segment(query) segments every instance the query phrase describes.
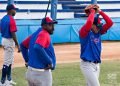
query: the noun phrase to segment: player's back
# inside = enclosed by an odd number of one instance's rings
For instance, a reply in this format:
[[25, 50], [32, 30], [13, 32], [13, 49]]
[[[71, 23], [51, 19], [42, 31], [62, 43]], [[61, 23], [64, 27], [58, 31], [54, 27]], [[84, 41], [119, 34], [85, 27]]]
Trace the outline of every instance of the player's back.
[[30, 52], [34, 49], [34, 45], [39, 33], [43, 30], [40, 28], [38, 30], [31, 35], [29, 47]]
[[[30, 58], [28, 63], [29, 65], [30, 66], [36, 68], [43, 68], [45, 67], [41, 64], [43, 64], [41, 60], [38, 58], [38, 54], [35, 52], [34, 47], [36, 41], [39, 34], [42, 30], [40, 27], [38, 30], [31, 35], [29, 46], [29, 52], [28, 57]], [[38, 63], [39, 63], [39, 64], [38, 65]]]
[[9, 15], [5, 15], [1, 20], [1, 31], [2, 37], [9, 38], [11, 38], [10, 27], [10, 16]]

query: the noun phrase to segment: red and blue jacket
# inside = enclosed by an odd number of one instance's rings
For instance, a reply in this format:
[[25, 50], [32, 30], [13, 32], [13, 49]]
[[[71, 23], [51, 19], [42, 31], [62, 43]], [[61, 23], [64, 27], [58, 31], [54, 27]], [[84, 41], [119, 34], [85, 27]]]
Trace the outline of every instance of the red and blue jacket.
[[[101, 63], [101, 57], [100, 59], [101, 55], [101, 48], [102, 50], [101, 45], [101, 35], [106, 33], [107, 31], [113, 24], [112, 20], [102, 11], [99, 12], [99, 13], [103, 18], [106, 22], [106, 24], [102, 25], [102, 29], [100, 28], [96, 28], [99, 29], [100, 29], [98, 33], [97, 34], [91, 31], [92, 26], [94, 21], [95, 11], [93, 10], [91, 10], [91, 12], [87, 20], [87, 21], [80, 30], [79, 33], [81, 45], [81, 54], [80, 56], [82, 60], [87, 61], [93, 62], [97, 62]], [[98, 22], [100, 22], [99, 20]]]
[[26, 62], [28, 63], [28, 66], [39, 69], [44, 69], [49, 66], [48, 65], [48, 64], [52, 64], [53, 65], [52, 69], [55, 69], [56, 63], [56, 57], [54, 51], [54, 50], [50, 37], [49, 33], [45, 30], [40, 28], [38, 30], [22, 42], [20, 46], [21, 46], [21, 51], [25, 61]]
[[12, 38], [12, 37], [11, 33], [14, 32], [18, 31], [17, 30], [16, 22], [15, 21], [12, 16], [8, 15], [5, 15], [1, 20], [0, 25], [0, 29], [2, 37], [7, 38]]

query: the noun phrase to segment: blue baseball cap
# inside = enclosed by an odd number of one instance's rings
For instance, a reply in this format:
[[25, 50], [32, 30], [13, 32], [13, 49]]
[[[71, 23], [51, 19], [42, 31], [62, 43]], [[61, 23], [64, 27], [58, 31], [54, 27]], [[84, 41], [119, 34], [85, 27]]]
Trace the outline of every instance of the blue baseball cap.
[[94, 20], [93, 24], [97, 25], [98, 24], [99, 14], [95, 14], [94, 19]]
[[18, 8], [17, 8], [12, 4], [8, 5], [7, 4], [6, 10], [9, 11], [13, 9], [14, 10], [18, 10]]
[[95, 14], [94, 19], [93, 25], [94, 23], [101, 31], [102, 29], [103, 23], [101, 23], [99, 17], [100, 15], [99, 14]]

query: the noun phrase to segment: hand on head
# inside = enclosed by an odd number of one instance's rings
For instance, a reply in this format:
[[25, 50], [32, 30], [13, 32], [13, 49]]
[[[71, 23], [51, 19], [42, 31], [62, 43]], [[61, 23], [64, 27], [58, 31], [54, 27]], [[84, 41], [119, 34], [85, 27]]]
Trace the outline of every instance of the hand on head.
[[96, 14], [97, 12], [98, 14], [99, 10], [100, 10], [98, 5], [96, 4], [92, 4], [87, 6], [86, 5], [85, 12], [88, 16], [93, 8], [94, 9]]
[[99, 9], [100, 10], [98, 5], [96, 4], [94, 4], [93, 7], [94, 10], [95, 8], [96, 13], [99, 13]]

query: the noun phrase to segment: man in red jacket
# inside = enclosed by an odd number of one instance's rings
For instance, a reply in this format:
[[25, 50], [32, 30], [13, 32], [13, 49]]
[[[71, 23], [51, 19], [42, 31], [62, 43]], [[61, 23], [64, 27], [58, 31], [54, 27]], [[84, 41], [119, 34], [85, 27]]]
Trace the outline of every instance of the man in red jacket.
[[[107, 31], [113, 24], [112, 20], [101, 10], [100, 10], [98, 5], [90, 5], [85, 8], [85, 12], [88, 17], [86, 22], [80, 30], [79, 32], [81, 45], [81, 57], [80, 55], [81, 61], [81, 70], [86, 80], [87, 84], [87, 86], [100, 86], [99, 79], [100, 68], [99, 65], [101, 62], [101, 35], [105, 34]], [[107, 23], [103, 24], [102, 24], [100, 20], [99, 15], [101, 15], [105, 21]]]

